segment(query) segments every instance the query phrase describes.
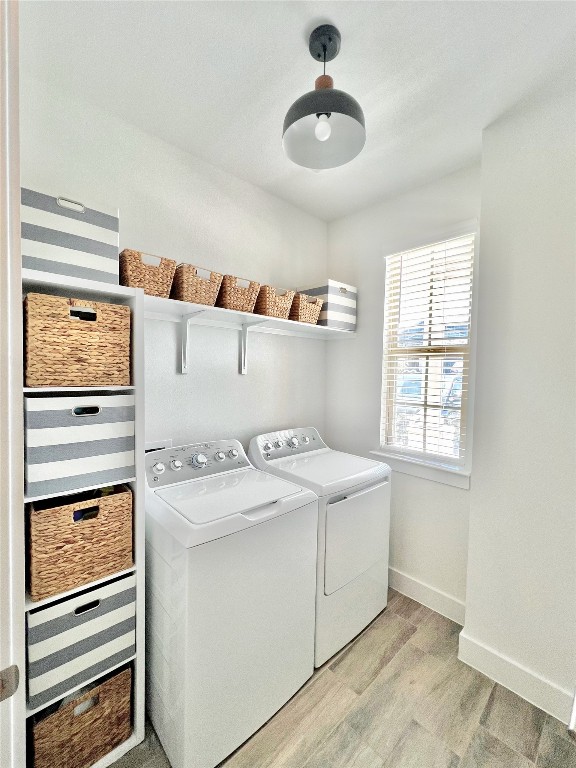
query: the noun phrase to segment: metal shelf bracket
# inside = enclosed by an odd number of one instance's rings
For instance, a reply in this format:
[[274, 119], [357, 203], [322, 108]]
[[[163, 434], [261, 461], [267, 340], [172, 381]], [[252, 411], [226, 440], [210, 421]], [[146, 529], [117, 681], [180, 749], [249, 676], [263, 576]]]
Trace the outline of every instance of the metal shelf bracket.
[[247, 371], [247, 358], [248, 336], [249, 325], [243, 324], [241, 329], [240, 342], [240, 358], [239, 373], [242, 375], [246, 375]]
[[202, 314], [203, 310], [198, 311], [187, 315], [182, 316], [180, 325], [181, 331], [181, 374], [189, 374], [188, 350], [189, 332], [189, 321], [199, 314]]
[[247, 361], [248, 339], [248, 332], [250, 328], [259, 325], [265, 325], [266, 321], [264, 320], [260, 322], [253, 322], [242, 324], [240, 338], [240, 353], [239, 374], [243, 375], [247, 375]]
[[[181, 374], [189, 374], [189, 361], [188, 357], [189, 337], [189, 330], [190, 322], [198, 316], [203, 314], [206, 310], [197, 310], [199, 311], [182, 316], [180, 323], [181, 333]], [[266, 324], [266, 320], [260, 321], [250, 321], [234, 328], [240, 331], [240, 350], [239, 373], [246, 376], [247, 370], [248, 331], [252, 327]]]

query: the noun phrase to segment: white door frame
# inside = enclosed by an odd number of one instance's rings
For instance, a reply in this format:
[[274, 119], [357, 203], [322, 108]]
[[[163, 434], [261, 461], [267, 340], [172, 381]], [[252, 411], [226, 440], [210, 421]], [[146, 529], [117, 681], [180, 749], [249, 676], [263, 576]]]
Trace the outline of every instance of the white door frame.
[[19, 120], [18, 0], [0, 0], [0, 672], [15, 665], [19, 670], [20, 683], [15, 694], [0, 702], [0, 767], [5, 768], [25, 768], [25, 742], [24, 573], [23, 429], [22, 420], [22, 308], [20, 235]]

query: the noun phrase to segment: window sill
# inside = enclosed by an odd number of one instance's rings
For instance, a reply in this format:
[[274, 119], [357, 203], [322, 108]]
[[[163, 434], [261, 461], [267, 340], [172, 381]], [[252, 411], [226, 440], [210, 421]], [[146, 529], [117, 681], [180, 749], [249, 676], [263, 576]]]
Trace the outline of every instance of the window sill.
[[390, 466], [393, 471], [418, 477], [443, 484], [468, 490], [470, 487], [470, 471], [460, 468], [452, 468], [423, 461], [413, 458], [385, 452], [384, 450], [374, 450], [369, 452], [382, 459]]

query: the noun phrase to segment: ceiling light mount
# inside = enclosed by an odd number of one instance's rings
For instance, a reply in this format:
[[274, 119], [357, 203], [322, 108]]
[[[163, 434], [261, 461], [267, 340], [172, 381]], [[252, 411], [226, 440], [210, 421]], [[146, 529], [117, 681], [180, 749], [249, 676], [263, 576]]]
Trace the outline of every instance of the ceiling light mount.
[[312, 57], [319, 62], [327, 61], [326, 62], [332, 61], [338, 54], [340, 50], [341, 38], [339, 30], [334, 25], [325, 24], [314, 29], [309, 38], [309, 50]]
[[285, 117], [283, 133], [283, 145], [287, 157], [298, 165], [315, 170], [334, 168], [346, 164], [359, 154], [365, 143], [366, 135], [363, 112], [357, 101], [344, 91], [334, 89], [333, 78], [325, 73], [326, 62], [333, 60], [340, 51], [341, 37], [337, 28], [331, 25], [321, 25], [310, 34], [309, 50], [312, 57], [324, 66], [324, 73], [315, 80], [315, 89], [303, 95], [292, 104]]

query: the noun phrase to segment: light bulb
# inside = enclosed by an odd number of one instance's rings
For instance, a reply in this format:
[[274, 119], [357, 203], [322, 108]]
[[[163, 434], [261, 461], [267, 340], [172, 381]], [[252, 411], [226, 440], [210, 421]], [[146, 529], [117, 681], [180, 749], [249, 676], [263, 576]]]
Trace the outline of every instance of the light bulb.
[[321, 114], [315, 127], [315, 134], [316, 138], [320, 141], [326, 141], [330, 137], [331, 133], [331, 126], [328, 120], [328, 116], [325, 114]]

